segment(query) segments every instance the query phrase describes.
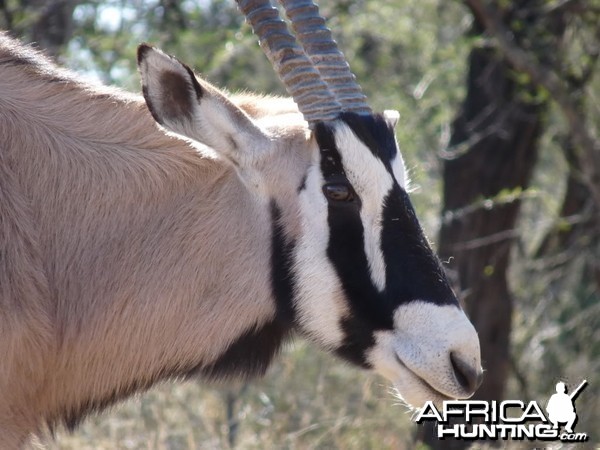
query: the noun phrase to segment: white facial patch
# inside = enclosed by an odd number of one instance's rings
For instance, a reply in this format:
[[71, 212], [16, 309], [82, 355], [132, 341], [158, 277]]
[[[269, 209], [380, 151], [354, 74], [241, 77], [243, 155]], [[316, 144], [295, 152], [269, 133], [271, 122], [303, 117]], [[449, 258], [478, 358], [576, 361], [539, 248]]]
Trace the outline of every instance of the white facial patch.
[[348, 315], [348, 310], [343, 298], [341, 284], [335, 270], [327, 256], [327, 249], [329, 240], [328, 207], [327, 201], [322, 192], [323, 179], [320, 169], [318, 153], [315, 152], [316, 159], [309, 169], [304, 188], [299, 194], [302, 232], [295, 251], [294, 268], [297, 278], [295, 297], [299, 323], [302, 329], [326, 348], [337, 348], [343, 342], [344, 334], [340, 327], [340, 319]]
[[380, 292], [384, 291], [386, 285], [385, 272], [385, 264], [381, 247], [382, 217], [386, 198], [393, 186], [393, 179], [380, 159], [374, 156], [368, 148], [351, 130], [347, 125], [342, 123], [335, 128], [335, 139], [342, 161], [348, 179], [362, 200], [361, 219], [364, 229], [365, 251], [368, 261], [372, 280]]
[[376, 343], [369, 355], [369, 360], [377, 372], [389, 379], [394, 383], [402, 397], [410, 404], [417, 407], [422, 406], [428, 399], [436, 402], [450, 398], [468, 398], [473, 392], [466, 392], [457, 379], [451, 360], [451, 353], [476, 371], [481, 367], [479, 340], [475, 329], [462, 310], [454, 305], [445, 305], [441, 306], [422, 301], [414, 301], [397, 308], [394, 314], [394, 331], [376, 332]]

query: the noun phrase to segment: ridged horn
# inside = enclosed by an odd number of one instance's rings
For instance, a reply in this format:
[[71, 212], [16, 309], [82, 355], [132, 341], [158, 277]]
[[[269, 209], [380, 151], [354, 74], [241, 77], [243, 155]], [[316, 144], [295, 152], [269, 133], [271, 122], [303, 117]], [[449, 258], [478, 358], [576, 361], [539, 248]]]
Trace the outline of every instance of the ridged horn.
[[241, 11], [257, 36], [261, 47], [273, 66], [288, 92], [292, 96], [304, 118], [311, 124], [320, 121], [334, 120], [341, 111], [342, 107], [321, 77], [319, 71], [315, 68], [303, 49], [289, 31], [285, 22], [281, 19], [277, 8], [273, 7], [269, 0], [236, 0]]
[[320, 15], [318, 7], [312, 0], [279, 0], [286, 12], [297, 38], [314, 65], [321, 75], [322, 79], [328, 86], [342, 106], [342, 110], [370, 115], [372, 111], [367, 103], [367, 99], [355, 78], [344, 55], [339, 49], [331, 33], [330, 29], [326, 27], [325, 19]]

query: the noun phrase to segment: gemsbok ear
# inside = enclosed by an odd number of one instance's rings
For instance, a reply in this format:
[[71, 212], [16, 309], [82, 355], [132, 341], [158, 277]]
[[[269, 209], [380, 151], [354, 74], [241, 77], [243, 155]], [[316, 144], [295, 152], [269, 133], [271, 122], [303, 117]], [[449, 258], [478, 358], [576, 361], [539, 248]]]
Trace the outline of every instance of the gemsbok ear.
[[239, 166], [245, 166], [244, 162], [253, 158], [254, 154], [265, 148], [269, 141], [264, 133], [245, 112], [228, 100], [225, 94], [207, 82], [196, 77], [190, 68], [178, 60], [147, 44], [141, 44], [138, 48], [138, 65], [142, 80], [143, 94], [149, 109], [155, 120], [168, 130], [192, 139], [206, 145]]

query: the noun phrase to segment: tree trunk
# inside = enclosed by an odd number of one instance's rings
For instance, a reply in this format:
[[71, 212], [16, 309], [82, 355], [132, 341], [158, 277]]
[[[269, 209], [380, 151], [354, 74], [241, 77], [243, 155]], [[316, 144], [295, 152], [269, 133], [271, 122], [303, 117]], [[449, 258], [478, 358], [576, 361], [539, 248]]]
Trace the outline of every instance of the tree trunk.
[[[73, 12], [79, 0], [19, 0], [15, 2], [8, 2], [4, 0], [0, 0], [0, 27], [11, 32], [14, 36], [27, 42], [33, 42], [49, 56], [56, 58], [68, 43], [72, 36], [73, 28]], [[26, 20], [14, 20], [18, 16], [24, 16]]]
[[51, 1], [37, 0], [30, 0], [30, 7], [38, 9], [39, 13], [37, 19], [33, 25], [31, 32], [32, 41], [37, 43], [51, 57], [56, 58], [72, 37], [73, 26], [73, 12], [76, 5], [76, 0], [55, 0]]
[[474, 140], [463, 154], [444, 162], [443, 220], [439, 242], [439, 254], [448, 264], [449, 270], [458, 274], [453, 277], [468, 314], [479, 332], [482, 347], [483, 365], [487, 372], [483, 383], [476, 396], [480, 399], [490, 400], [502, 398], [507, 371], [512, 302], [507, 282], [507, 272], [511, 247], [516, 235], [515, 227], [520, 207], [519, 192], [527, 188], [536, 159], [538, 139], [541, 129], [540, 106], [518, 100], [519, 90], [510, 74], [510, 70], [492, 50], [476, 49], [471, 52], [467, 99], [454, 125], [450, 145], [455, 147]]
[[[517, 85], [509, 67], [494, 50], [486, 48], [474, 48], [470, 55], [466, 98], [453, 127], [450, 144], [451, 154], [444, 162], [443, 220], [439, 238], [439, 253], [449, 272], [460, 298], [480, 337], [483, 367], [486, 371], [484, 382], [473, 398], [488, 401], [502, 399], [509, 368], [509, 346], [513, 305], [507, 278], [511, 246], [516, 236], [515, 227], [520, 207], [519, 191], [527, 189], [537, 157], [538, 139], [540, 135], [542, 106], [525, 101], [521, 95], [526, 87]], [[421, 429], [418, 436], [434, 449], [466, 448], [470, 443], [446, 438], [442, 442], [437, 438], [434, 424]]]

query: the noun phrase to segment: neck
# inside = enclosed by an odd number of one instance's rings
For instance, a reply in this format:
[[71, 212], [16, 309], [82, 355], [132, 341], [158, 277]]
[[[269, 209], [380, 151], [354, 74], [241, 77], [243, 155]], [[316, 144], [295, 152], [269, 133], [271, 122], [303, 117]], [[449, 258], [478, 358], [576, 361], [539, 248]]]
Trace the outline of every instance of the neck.
[[[62, 77], [58, 72], [39, 74], [33, 66], [23, 70], [16, 65], [3, 67], [0, 101], [0, 132], [6, 145], [0, 151], [0, 169], [13, 181], [10, 191], [25, 204], [19, 209], [0, 201], [0, 207], [14, 215], [15, 224], [33, 224], [30, 235], [13, 240], [13, 245], [29, 244], [41, 286], [36, 296], [26, 297], [12, 315], [26, 317], [21, 321], [24, 337], [10, 344], [9, 380], [0, 381], [0, 392], [11, 387], [15, 392], [12, 406], [9, 399], [7, 414], [0, 409], [0, 429], [3, 415], [13, 415], [17, 404], [23, 416], [42, 415], [49, 421], [63, 420], [72, 425], [89, 410], [97, 409], [163, 378], [196, 371], [209, 374], [223, 365], [223, 358], [245, 339], [260, 345], [267, 336], [283, 337], [287, 330], [277, 327], [271, 268], [271, 236], [264, 232], [272, 227], [268, 205], [251, 196], [230, 168], [217, 160], [203, 159], [183, 141], [168, 137], [158, 130], [137, 98], [84, 85], [65, 76], [50, 83], [44, 76]], [[17, 368], [34, 362], [37, 376], [29, 390], [14, 388], [25, 375]], [[10, 273], [12, 279], [22, 274]]]

